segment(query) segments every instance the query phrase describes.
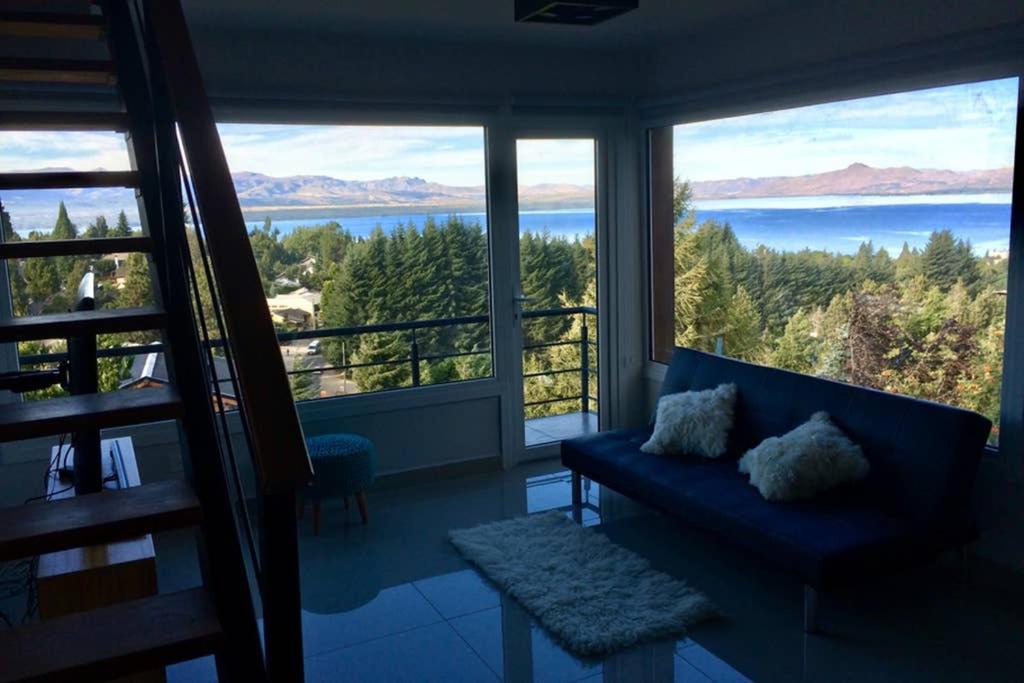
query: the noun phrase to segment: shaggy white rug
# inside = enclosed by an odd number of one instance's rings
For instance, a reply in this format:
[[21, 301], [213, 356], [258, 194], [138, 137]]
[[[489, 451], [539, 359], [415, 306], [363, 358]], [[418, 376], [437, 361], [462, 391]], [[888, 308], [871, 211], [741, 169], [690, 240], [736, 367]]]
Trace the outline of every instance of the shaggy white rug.
[[548, 512], [449, 532], [451, 541], [466, 558], [480, 567], [493, 582], [513, 596], [563, 644], [580, 655], [593, 656], [608, 653], [642, 642], [682, 634], [688, 627], [717, 614], [710, 600], [684, 583], [651, 568], [645, 559], [615, 544], [596, 531], [576, 525], [560, 512]]

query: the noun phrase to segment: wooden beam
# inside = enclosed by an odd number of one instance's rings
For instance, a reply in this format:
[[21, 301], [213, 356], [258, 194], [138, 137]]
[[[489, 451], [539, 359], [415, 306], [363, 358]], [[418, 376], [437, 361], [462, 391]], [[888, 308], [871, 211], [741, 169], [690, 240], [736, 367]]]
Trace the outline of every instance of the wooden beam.
[[204, 589], [193, 589], [159, 595], [42, 621], [0, 633], [0, 683], [16, 682], [40, 682], [54, 683], [109, 680], [214, 653], [223, 642], [223, 633], [212, 602]]
[[4, 442], [73, 432], [85, 429], [101, 429], [178, 418], [182, 412], [182, 405], [174, 388], [167, 387], [139, 390], [127, 389], [98, 394], [89, 394], [4, 405], [4, 410], [0, 412], [0, 442]]
[[0, 562], [73, 548], [111, 543], [151, 533], [194, 526], [202, 520], [202, 513], [197, 497], [188, 483], [182, 480], [169, 480], [122, 489], [82, 495], [68, 498], [0, 509]]
[[63, 256], [99, 255], [113, 253], [131, 253], [150, 252], [152, 248], [152, 239], [148, 236], [139, 236], [135, 237], [58, 240], [23, 240], [16, 242], [0, 243], [0, 259], [12, 260], [16, 259]]
[[40, 38], [100, 40], [106, 37], [106, 24], [103, 16], [91, 14], [77, 14], [5, 11], [0, 13], [0, 36]]
[[0, 130], [15, 131], [104, 131], [125, 132], [128, 127], [127, 114], [120, 112], [107, 112], [19, 111], [0, 112]]
[[43, 172], [16, 172], [0, 174], [0, 191], [7, 190], [70, 189], [81, 188], [122, 187], [130, 188], [137, 187], [139, 183], [138, 173], [133, 171], [45, 171]]
[[166, 313], [155, 307], [140, 307], [136, 308], [108, 309], [69, 312], [34, 316], [23, 316], [0, 321], [0, 343], [49, 339], [62, 339], [85, 334], [91, 335], [120, 333], [162, 329], [166, 324]]
[[650, 256], [651, 344], [650, 354], [653, 360], [666, 363], [670, 361], [674, 346], [675, 309], [674, 294], [674, 222], [673, 130], [671, 125], [649, 130], [649, 155], [648, 178], [649, 186]]
[[0, 58], [0, 80], [23, 82], [76, 84], [83, 85], [115, 85], [117, 81], [115, 69], [111, 61], [103, 60], [82, 60], [23, 58]]

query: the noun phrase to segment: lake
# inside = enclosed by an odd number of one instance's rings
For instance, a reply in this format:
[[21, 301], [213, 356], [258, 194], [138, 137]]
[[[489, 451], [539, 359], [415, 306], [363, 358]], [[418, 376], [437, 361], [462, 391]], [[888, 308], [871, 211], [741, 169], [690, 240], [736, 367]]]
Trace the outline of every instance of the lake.
[[[826, 197], [717, 200], [696, 203], [698, 221], [712, 219], [730, 224], [741, 243], [751, 248], [762, 245], [775, 249], [792, 251], [806, 248], [841, 253], [854, 253], [862, 243], [870, 240], [876, 248], [884, 247], [895, 257], [905, 242], [912, 247], [924, 247], [932, 231], [950, 228], [958, 237], [969, 241], [977, 254], [1008, 250], [1010, 215], [1010, 196], [1005, 194], [902, 197]], [[593, 211], [574, 209], [558, 211], [531, 211], [520, 214], [520, 231], [547, 232], [570, 240], [594, 232]], [[427, 214], [377, 215], [274, 221], [284, 235], [296, 227], [336, 220], [356, 236], [367, 236], [378, 224], [387, 230], [401, 222], [422, 227]], [[466, 219], [487, 223], [484, 213], [463, 213]], [[250, 226], [262, 225], [262, 221], [253, 221]]]

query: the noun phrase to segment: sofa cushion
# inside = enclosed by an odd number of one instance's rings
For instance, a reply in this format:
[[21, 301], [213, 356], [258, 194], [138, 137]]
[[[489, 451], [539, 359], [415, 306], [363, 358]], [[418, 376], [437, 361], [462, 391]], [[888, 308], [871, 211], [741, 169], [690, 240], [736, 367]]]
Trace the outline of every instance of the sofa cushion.
[[724, 384], [712, 389], [684, 392], [662, 396], [658, 401], [656, 422], [650, 439], [640, 447], [644, 453], [662, 454], [697, 455], [702, 457], [715, 458], [722, 456], [727, 450], [729, 433], [733, 425], [733, 412], [736, 396], [736, 387], [732, 384]]
[[922, 521], [965, 519], [977, 468], [992, 423], [971, 411], [741, 361], [689, 349], [677, 348], [663, 382], [662, 394], [711, 388], [728, 381], [738, 385], [734, 427], [730, 440], [730, 455], [738, 457], [768, 437], [782, 435], [804, 422], [816, 411], [828, 412], [836, 425], [862, 448], [872, 470], [864, 483], [866, 492], [888, 510]]
[[766, 500], [787, 501], [813, 498], [842, 484], [858, 481], [867, 476], [870, 466], [860, 447], [852, 442], [831, 421], [827, 413], [817, 412], [806, 422], [780, 437], [769, 437], [741, 457], [738, 468], [741, 473], [749, 475], [750, 484], [756, 487]]
[[649, 434], [645, 429], [594, 434], [562, 442], [562, 464], [612, 489], [720, 536], [723, 540], [747, 548], [801, 575], [806, 582], [819, 586], [843, 581], [865, 572], [893, 569], [918, 562], [923, 554], [933, 554], [952, 542], [962, 542], [970, 538], [970, 529], [959, 527], [939, 530], [916, 519], [886, 512], [856, 487], [819, 501], [780, 503], [767, 502], [736, 469], [736, 462], [646, 454], [638, 450]]

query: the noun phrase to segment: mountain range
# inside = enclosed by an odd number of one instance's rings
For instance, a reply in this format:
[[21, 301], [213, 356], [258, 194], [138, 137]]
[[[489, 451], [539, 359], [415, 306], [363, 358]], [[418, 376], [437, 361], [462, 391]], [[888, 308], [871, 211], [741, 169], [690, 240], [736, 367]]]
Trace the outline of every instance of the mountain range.
[[984, 170], [959, 171], [905, 167], [875, 168], [862, 163], [854, 163], [843, 169], [808, 175], [726, 179], [691, 182], [691, 188], [696, 199], [717, 199], [843, 195], [884, 195], [964, 194], [1009, 192], [1012, 185], [1012, 167]]
[[[384, 214], [414, 210], [418, 212], [481, 211], [486, 206], [485, 186], [450, 186], [416, 177], [399, 176], [375, 180], [347, 180], [321, 175], [272, 176], [253, 172], [238, 172], [232, 176], [244, 214], [252, 221], [268, 216], [286, 218]], [[876, 168], [856, 162], [843, 169], [808, 175], [694, 181], [691, 185], [695, 199], [724, 199], [837, 195], [903, 195], [958, 194], [1009, 192], [1012, 184], [1012, 168], [960, 171], [904, 167]], [[82, 226], [101, 212], [111, 219], [124, 207], [133, 223], [137, 222], [133, 192], [118, 187], [72, 190], [6, 191], [2, 198], [19, 231], [52, 228], [58, 201], [66, 201], [71, 218]], [[588, 185], [548, 183], [520, 187], [519, 196], [520, 210], [550, 210], [592, 207], [595, 189]]]

